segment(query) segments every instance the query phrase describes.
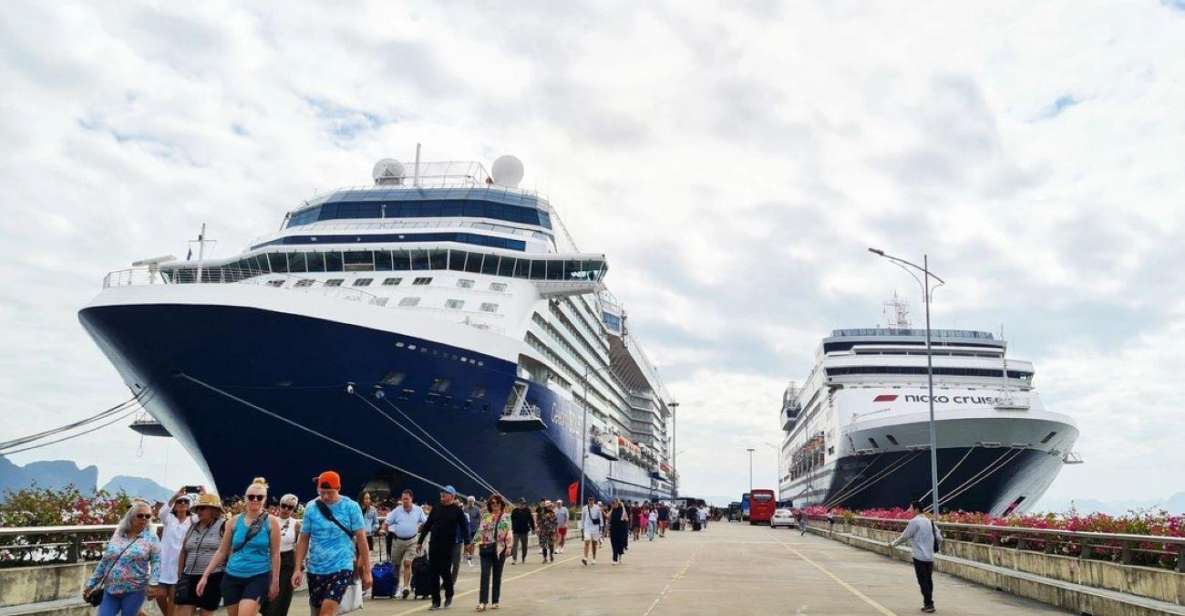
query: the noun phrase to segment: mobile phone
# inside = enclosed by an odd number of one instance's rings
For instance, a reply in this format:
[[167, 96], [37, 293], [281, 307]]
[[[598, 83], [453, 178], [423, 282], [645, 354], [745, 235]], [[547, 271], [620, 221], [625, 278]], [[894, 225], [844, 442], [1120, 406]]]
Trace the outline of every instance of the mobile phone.
[[192, 494], [196, 494], [200, 492], [200, 486], [190, 485], [192, 486], [183, 486], [183, 492], [185, 493]]

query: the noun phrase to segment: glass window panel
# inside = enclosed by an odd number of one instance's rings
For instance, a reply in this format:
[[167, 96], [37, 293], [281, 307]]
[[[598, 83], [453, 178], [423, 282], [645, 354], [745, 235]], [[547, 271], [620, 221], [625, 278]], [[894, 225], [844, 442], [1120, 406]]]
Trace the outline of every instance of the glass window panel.
[[376, 250], [374, 253], [374, 269], [377, 271], [390, 271], [392, 268], [392, 253], [388, 250]]
[[343, 266], [342, 253], [339, 251], [327, 251], [325, 254], [325, 263], [326, 271], [330, 272], [343, 271]]
[[411, 269], [416, 270], [424, 270], [429, 269], [429, 262], [428, 251], [425, 249], [414, 249], [410, 252], [412, 253], [411, 264]]
[[532, 260], [531, 263], [530, 278], [535, 280], [546, 279], [546, 266], [547, 262], [544, 260]]
[[306, 256], [304, 252], [294, 252], [288, 253], [287, 258], [290, 272], [299, 273], [307, 272]]
[[556, 260], [549, 260], [546, 265], [547, 277], [548, 280], [562, 280], [564, 277], [564, 262]]
[[481, 273], [491, 275], [496, 275], [498, 272], [499, 255], [486, 254], [484, 256]]
[[459, 271], [464, 271], [464, 267], [467, 253], [464, 251], [454, 250], [450, 250], [449, 267], [450, 270]]
[[571, 280], [585, 280], [590, 279], [590, 274], [583, 266], [581, 261], [575, 260], [569, 260], [564, 262], [564, 278]]
[[286, 273], [289, 271], [285, 253], [269, 253], [268, 256], [271, 272]]
[[325, 253], [317, 251], [319, 252], [311, 252], [307, 253], [307, 272], [325, 272]]
[[372, 251], [366, 251], [346, 251], [344, 254], [344, 265], [345, 271], [374, 271], [374, 259]]
[[483, 255], [480, 253], [474, 253], [472, 252], [468, 254], [465, 271], [473, 273], [477, 273], [481, 271], [481, 267]]
[[411, 256], [409, 251], [405, 250], [394, 250], [392, 253], [393, 265], [393, 269], [397, 271], [407, 270], [411, 269]]
[[514, 275], [514, 268], [516, 259], [512, 257], [501, 257], [498, 271], [498, 275], [509, 277]]
[[444, 249], [433, 249], [429, 251], [430, 269], [443, 270], [447, 269], [448, 250]]

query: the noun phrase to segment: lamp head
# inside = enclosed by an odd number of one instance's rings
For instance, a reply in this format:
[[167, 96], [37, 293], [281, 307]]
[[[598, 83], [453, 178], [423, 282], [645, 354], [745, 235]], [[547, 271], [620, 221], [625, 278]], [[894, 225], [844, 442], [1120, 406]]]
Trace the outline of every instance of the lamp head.
[[871, 248], [868, 248], [869, 252], [876, 254], [880, 256], [885, 256], [885, 254], [883, 250], [869, 247]]

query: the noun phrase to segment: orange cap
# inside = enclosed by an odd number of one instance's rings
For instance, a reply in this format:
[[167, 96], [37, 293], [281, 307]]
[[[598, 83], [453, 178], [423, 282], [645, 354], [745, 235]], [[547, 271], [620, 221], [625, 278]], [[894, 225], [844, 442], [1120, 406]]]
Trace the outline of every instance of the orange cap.
[[339, 474], [334, 471], [324, 471], [316, 478], [317, 489], [327, 489], [340, 490], [341, 482]]

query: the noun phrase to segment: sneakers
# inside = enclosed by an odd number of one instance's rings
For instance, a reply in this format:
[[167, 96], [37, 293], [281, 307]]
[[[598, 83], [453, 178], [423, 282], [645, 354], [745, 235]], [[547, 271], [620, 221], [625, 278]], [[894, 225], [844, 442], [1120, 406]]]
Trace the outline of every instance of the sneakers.
[[926, 613], [935, 613], [936, 610], [935, 610], [934, 606], [923, 606], [920, 611]]
[[410, 589], [406, 587], [402, 589], [402, 599], [407, 600], [410, 594]]
[[587, 558], [581, 558], [582, 565], [587, 566], [588, 566], [588, 562]]
[[514, 561], [513, 559], [511, 565], [513, 566], [518, 564], [518, 561], [515, 559]]

